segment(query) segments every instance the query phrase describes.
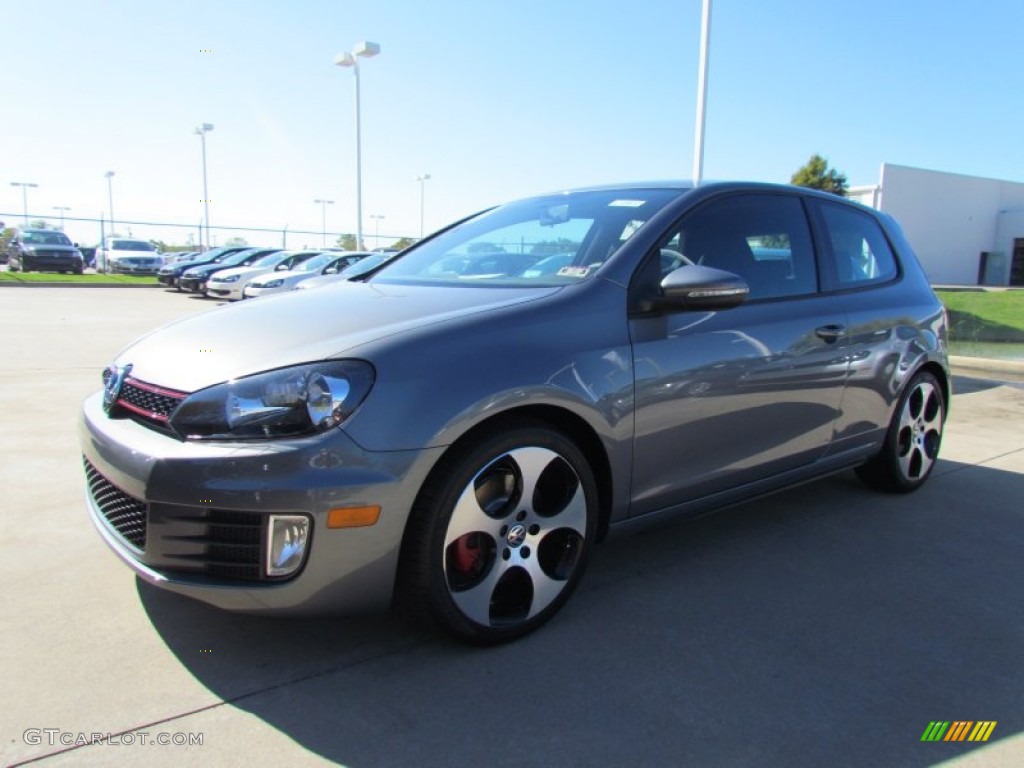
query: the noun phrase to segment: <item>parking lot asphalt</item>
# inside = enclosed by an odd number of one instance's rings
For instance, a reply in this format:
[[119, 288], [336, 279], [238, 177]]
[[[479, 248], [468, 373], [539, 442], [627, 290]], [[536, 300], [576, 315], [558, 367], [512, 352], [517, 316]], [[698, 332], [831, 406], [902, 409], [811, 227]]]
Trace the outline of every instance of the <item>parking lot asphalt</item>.
[[[900, 497], [869, 492], [849, 472], [705, 518], [614, 539], [598, 547], [580, 590], [559, 617], [532, 637], [497, 649], [467, 648], [389, 615], [315, 620], [277, 620], [228, 614], [139, 583], [99, 539], [87, 517], [75, 424], [81, 399], [99, 387], [101, 370], [123, 345], [156, 325], [214, 305], [165, 290], [39, 289], [0, 292], [3, 351], [0, 362], [0, 472], [7, 506], [0, 520], [2, 594], [0, 752], [3, 764], [179, 766], [185, 761], [214, 765], [450, 766], [455, 765], [929, 766], [949, 761], [961, 766], [1020, 766], [1024, 755], [1024, 385], [958, 377], [940, 462], [932, 479], [918, 494]], [[933, 720], [997, 721], [988, 743], [921, 742], [922, 733]]]

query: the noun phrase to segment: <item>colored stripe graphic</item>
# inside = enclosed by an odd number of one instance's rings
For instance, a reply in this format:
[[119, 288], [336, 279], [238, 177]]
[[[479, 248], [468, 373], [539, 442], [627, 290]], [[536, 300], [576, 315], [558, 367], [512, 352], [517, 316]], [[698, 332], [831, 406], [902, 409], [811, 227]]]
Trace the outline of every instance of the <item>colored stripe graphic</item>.
[[921, 737], [921, 742], [930, 741], [962, 742], [966, 740], [973, 742], [984, 742], [988, 741], [998, 721], [930, 721]]
[[970, 735], [968, 741], [984, 742], [988, 740], [998, 721], [979, 721]]
[[954, 721], [949, 731], [943, 741], [963, 741], [967, 734], [969, 728], [973, 725], [973, 721]]

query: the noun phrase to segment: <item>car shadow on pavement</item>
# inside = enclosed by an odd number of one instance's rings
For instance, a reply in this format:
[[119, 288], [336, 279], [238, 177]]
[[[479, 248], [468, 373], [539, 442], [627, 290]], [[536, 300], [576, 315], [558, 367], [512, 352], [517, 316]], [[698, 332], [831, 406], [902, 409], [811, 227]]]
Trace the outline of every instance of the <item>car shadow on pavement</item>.
[[[1024, 474], [942, 460], [930, 482], [915, 495], [894, 497], [865, 490], [850, 472], [710, 516], [618, 538], [597, 548], [580, 590], [559, 616], [538, 632], [511, 645], [481, 649], [462, 646], [390, 615], [344, 619], [266, 619], [225, 613], [139, 582], [139, 597], [157, 632], [183, 665], [225, 704], [252, 714], [313, 752], [346, 765], [430, 766], [469, 765], [930, 765], [999, 743], [1024, 731], [1021, 660], [1024, 618], [1020, 587], [1024, 580], [1024, 518], [1020, 514]], [[989, 744], [920, 742], [932, 720], [996, 720]]]

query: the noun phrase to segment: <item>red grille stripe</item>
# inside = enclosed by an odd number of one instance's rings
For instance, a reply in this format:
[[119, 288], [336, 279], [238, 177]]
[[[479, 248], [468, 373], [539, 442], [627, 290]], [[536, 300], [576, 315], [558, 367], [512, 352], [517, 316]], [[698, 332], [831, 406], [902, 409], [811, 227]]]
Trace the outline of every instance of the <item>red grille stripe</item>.
[[162, 388], [139, 380], [131, 377], [127, 377], [124, 382], [141, 389], [153, 393], [174, 398], [181, 399], [186, 398], [189, 393]]

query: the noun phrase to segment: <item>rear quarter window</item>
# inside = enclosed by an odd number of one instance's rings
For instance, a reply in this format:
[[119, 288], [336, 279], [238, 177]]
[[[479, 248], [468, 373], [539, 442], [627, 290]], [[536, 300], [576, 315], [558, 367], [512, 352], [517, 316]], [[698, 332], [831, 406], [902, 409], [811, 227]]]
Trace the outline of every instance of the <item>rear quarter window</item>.
[[826, 229], [831, 252], [833, 272], [839, 288], [855, 287], [887, 282], [895, 278], [898, 272], [895, 256], [879, 222], [869, 214], [847, 206], [821, 203], [820, 208]]

